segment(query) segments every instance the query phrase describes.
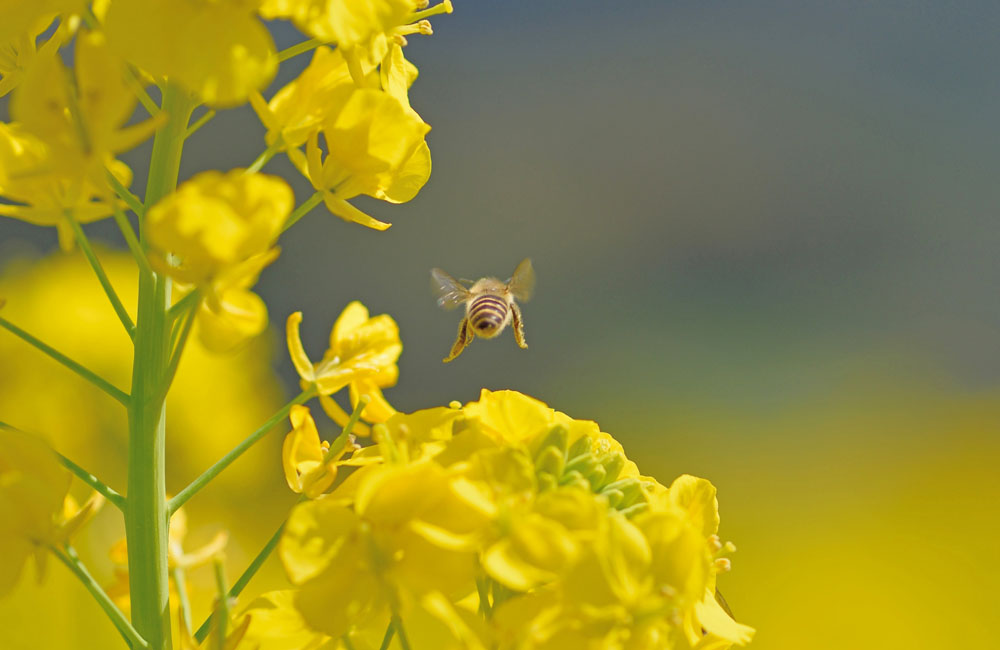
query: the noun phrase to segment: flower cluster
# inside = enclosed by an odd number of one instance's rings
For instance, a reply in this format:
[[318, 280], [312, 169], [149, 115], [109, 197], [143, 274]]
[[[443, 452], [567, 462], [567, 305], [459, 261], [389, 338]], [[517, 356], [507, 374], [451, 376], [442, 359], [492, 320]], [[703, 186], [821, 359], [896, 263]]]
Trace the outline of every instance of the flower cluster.
[[[326, 444], [313, 439], [316, 460], [302, 476], [312, 476], [310, 499], [293, 509], [278, 551], [294, 590], [266, 595], [246, 608], [251, 621], [246, 638], [266, 648], [279, 647], [262, 621], [281, 616], [304, 640], [345, 639], [356, 647], [375, 646], [388, 624], [417, 648], [599, 649], [722, 648], [749, 643], [753, 630], [732, 620], [716, 599], [716, 576], [731, 567], [727, 556], [735, 547], [720, 542], [716, 491], [710, 482], [685, 474], [666, 487], [641, 474], [617, 441], [592, 422], [574, 419], [516, 391], [482, 392], [478, 402], [393, 415], [373, 429], [374, 445], [354, 450], [349, 460], [322, 459]], [[325, 493], [336, 476], [336, 464], [360, 464], [335, 490]], [[301, 413], [293, 415], [294, 437], [303, 424]]]

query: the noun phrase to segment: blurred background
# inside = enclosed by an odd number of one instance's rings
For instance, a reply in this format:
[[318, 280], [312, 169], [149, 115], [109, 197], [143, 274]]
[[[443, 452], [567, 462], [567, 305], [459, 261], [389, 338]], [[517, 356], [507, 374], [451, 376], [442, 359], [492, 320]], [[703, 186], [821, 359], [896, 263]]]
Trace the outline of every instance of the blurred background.
[[[433, 37], [412, 37], [405, 54], [422, 70], [410, 100], [433, 129], [428, 138], [434, 161], [432, 179], [414, 201], [397, 207], [372, 201], [360, 207], [395, 225], [385, 233], [367, 231], [317, 209], [280, 240], [284, 252], [256, 287], [268, 304], [275, 330], [233, 360], [184, 358], [189, 381], [221, 391], [211, 400], [198, 388], [176, 397], [170, 489], [178, 489], [266, 418], [297, 386], [283, 343], [283, 319], [302, 309], [305, 346], [318, 358], [336, 315], [353, 298], [398, 320], [404, 344], [399, 385], [385, 393], [401, 411], [475, 399], [481, 388], [521, 390], [615, 435], [642, 470], [668, 484], [680, 472], [705, 476], [719, 488], [723, 538], [737, 543], [734, 570], [719, 582], [738, 619], [759, 629], [753, 648], [768, 649], [989, 647], [994, 644], [1000, 527], [1000, 183], [999, 4], [990, 1], [854, 0], [479, 2], [456, 0], [455, 14], [435, 18]], [[0, 294], [9, 298], [5, 316], [86, 359], [114, 322], [111, 310], [100, 312], [101, 290], [79, 258], [38, 260], [57, 251], [55, 232], [5, 218], [0, 224]], [[123, 416], [9, 335], [0, 333], [0, 420], [45, 433], [58, 448], [121, 488]], [[280, 436], [272, 436], [189, 509], [192, 547], [224, 527], [234, 533], [228, 554], [234, 577], [271, 534], [293, 500], [279, 474]], [[438, 265], [457, 277], [507, 276], [528, 255], [539, 274], [536, 299], [523, 307], [529, 350], [518, 350], [511, 335], [474, 343], [452, 364], [440, 363], [453, 342], [459, 315], [438, 310], [429, 291], [429, 269]], [[0, 626], [11, 647], [81, 647], [80, 634], [114, 643], [115, 634], [60, 565], [39, 588], [27, 570], [19, 590], [0, 602]], [[248, 106], [218, 115], [185, 147], [181, 178], [205, 169], [247, 166], [264, 148], [263, 129]], [[105, 512], [81, 542], [104, 582], [113, 578], [103, 551], [119, 534], [113, 513]], [[264, 169], [289, 179], [302, 201], [311, 191], [282, 157]], [[141, 193], [150, 144], [126, 155]], [[288, 61], [265, 97], [299, 74], [309, 56]], [[112, 223], [87, 228], [106, 247], [124, 248]], [[280, 583], [280, 568], [272, 561], [248, 596]], [[77, 326], [52, 317], [52, 308], [78, 300]], [[279, 49], [303, 40], [287, 24], [274, 24]], [[29, 624], [41, 598], [55, 609], [44, 628]], [[106, 372], [124, 385], [130, 360], [123, 354]], [[50, 396], [44, 408], [27, 408], [21, 390]], [[134, 295], [134, 279], [123, 261], [115, 282]], [[207, 570], [190, 578], [210, 595], [212, 580]]]

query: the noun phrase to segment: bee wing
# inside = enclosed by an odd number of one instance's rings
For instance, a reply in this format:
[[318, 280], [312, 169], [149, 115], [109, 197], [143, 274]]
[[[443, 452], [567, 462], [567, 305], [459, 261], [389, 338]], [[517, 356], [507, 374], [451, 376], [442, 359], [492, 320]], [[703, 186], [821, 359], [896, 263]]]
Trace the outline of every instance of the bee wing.
[[523, 302], [529, 301], [534, 292], [535, 284], [535, 273], [530, 258], [525, 258], [517, 267], [507, 285], [508, 289], [513, 295], [517, 299]]
[[437, 299], [437, 304], [441, 307], [448, 310], [453, 309], [460, 305], [468, 299], [469, 293], [468, 289], [457, 280], [441, 269], [434, 267], [431, 271], [431, 285], [432, 291]]

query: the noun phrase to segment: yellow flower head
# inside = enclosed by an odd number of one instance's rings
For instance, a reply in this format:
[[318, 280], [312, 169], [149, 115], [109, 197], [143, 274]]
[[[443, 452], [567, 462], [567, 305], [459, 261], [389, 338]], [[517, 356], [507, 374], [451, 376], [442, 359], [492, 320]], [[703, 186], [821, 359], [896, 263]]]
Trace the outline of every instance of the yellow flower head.
[[335, 43], [343, 53], [356, 83], [362, 86], [367, 75], [381, 63], [392, 45], [405, 45], [407, 34], [432, 34], [428, 18], [434, 15], [453, 12], [452, 2], [446, 0], [432, 7], [418, 11], [427, 1], [416, 0], [265, 0], [258, 11], [266, 18], [289, 18], [301, 30], [312, 37], [328, 43]]
[[471, 591], [476, 570], [475, 547], [467, 542], [468, 534], [486, 522], [482, 512], [464, 496], [460, 486], [441, 467], [429, 461], [405, 465], [370, 467], [357, 486], [353, 509], [334, 497], [299, 504], [293, 511], [278, 549], [291, 582], [300, 588], [294, 604], [310, 627], [336, 638], [346, 632], [351, 625], [378, 616], [405, 596], [439, 592], [451, 599]]
[[233, 352], [264, 331], [268, 323], [268, 316], [265, 303], [259, 296], [249, 290], [256, 282], [261, 271], [278, 257], [279, 248], [272, 248], [228, 269], [223, 270], [209, 283], [201, 287], [204, 297], [198, 308], [196, 320], [199, 338], [207, 350], [219, 353]]
[[168, 78], [180, 84], [207, 104], [222, 107], [244, 104], [250, 94], [266, 85], [276, 73], [277, 65], [273, 41], [267, 29], [252, 13], [252, 3], [235, 0], [114, 0], [109, 8], [104, 26], [111, 46], [125, 58], [156, 79]]
[[56, 518], [64, 512], [64, 500], [68, 492], [71, 476], [59, 463], [54, 453], [46, 444], [36, 437], [0, 424], [0, 596], [13, 588], [28, 557], [34, 552], [40, 569], [46, 553], [45, 546], [60, 541], [62, 534]]
[[329, 442], [321, 441], [314, 421], [307, 407], [297, 405], [292, 408], [290, 415], [293, 429], [285, 438], [282, 449], [282, 463], [287, 484], [295, 492], [313, 499], [318, 497], [330, 487], [336, 479], [338, 466], [342, 457], [355, 448], [352, 444], [345, 444], [331, 455]]
[[318, 132], [313, 132], [308, 139], [305, 164], [298, 160], [299, 168], [316, 190], [321, 191], [327, 208], [338, 217], [383, 231], [391, 225], [368, 216], [346, 201], [361, 194], [396, 203], [411, 200], [430, 176], [430, 154], [424, 138], [430, 127], [411, 109], [394, 95], [378, 90], [344, 87], [331, 94], [331, 111], [322, 126], [328, 154], [323, 158], [319, 145]]
[[[245, 174], [239, 169], [224, 174], [216, 171], [204, 172], [193, 177], [150, 209], [146, 216], [148, 238], [153, 249], [151, 260], [180, 282], [200, 285], [270, 249], [292, 209], [294, 198], [290, 187], [281, 178], [260, 174]], [[168, 253], [180, 259], [176, 264], [166, 262]]]
[[[287, 341], [292, 361], [301, 378], [303, 389], [314, 385], [321, 397], [329, 396], [350, 385], [352, 403], [356, 405], [361, 395], [367, 395], [371, 401], [361, 414], [367, 421], [382, 422], [396, 412], [385, 400], [380, 389], [394, 385], [398, 378], [397, 360], [402, 350], [398, 326], [388, 314], [370, 317], [367, 308], [356, 300], [346, 307], [331, 330], [329, 347], [320, 362], [313, 364], [306, 354], [299, 334], [302, 312], [291, 313], [287, 322]], [[339, 424], [346, 424], [347, 416], [332, 400], [324, 400], [324, 407]]]
[[354, 85], [341, 52], [327, 47], [320, 47], [315, 50], [311, 62], [299, 76], [280, 90], [266, 104], [259, 94], [251, 95], [251, 103], [261, 120], [267, 128], [266, 141], [269, 146], [278, 146], [289, 149], [289, 155], [302, 154], [297, 148], [306, 143], [311, 134], [317, 131], [330, 113], [332, 105], [332, 95], [340, 88]]

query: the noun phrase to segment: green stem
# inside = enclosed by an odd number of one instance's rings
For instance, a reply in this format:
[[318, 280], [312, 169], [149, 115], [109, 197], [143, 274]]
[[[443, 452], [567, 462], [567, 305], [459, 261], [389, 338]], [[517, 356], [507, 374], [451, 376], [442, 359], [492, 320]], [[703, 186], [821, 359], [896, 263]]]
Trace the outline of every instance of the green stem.
[[403, 650], [410, 650], [410, 646], [401, 619], [397, 614], [393, 614], [393, 620], [394, 626], [398, 635], [400, 645]]
[[361, 395], [348, 421], [343, 428], [341, 434], [331, 443], [329, 448], [323, 459], [324, 464], [328, 463], [343, 450], [348, 441], [353, 428], [359, 420], [364, 409], [370, 402], [370, 397], [367, 395]]
[[68, 458], [56, 452], [59, 459], [62, 464], [85, 483], [102, 495], [111, 503], [120, 510], [124, 512], [126, 502], [125, 497], [110, 487], [95, 476], [78, 465]]
[[195, 320], [195, 312], [192, 310], [188, 315], [181, 327], [180, 332], [171, 348], [173, 351], [161, 384], [161, 388], [164, 398], [169, 390], [175, 376], [189, 335]]
[[112, 188], [115, 192], [137, 216], [142, 217], [145, 211], [142, 201], [119, 181], [111, 172], [106, 170], [106, 176]]
[[134, 340], [134, 332], [135, 326], [118, 296], [90, 244], [81, 226], [71, 213], [67, 212], [65, 216], [74, 232], [77, 242], [94, 271], [111, 304], [130, 337]]
[[[229, 598], [236, 598], [253, 578], [276, 547], [279, 542], [287, 522], [283, 522], [233, 586], [228, 592]], [[195, 634], [195, 638], [199, 643], [204, 641], [210, 631], [214, 613], [204, 621]]]
[[129, 395], [81, 364], [73, 360], [1, 317], [0, 318], [0, 326], [6, 329], [93, 384], [124, 405], [129, 407], [130, 399]]
[[200, 116], [193, 124], [188, 127], [185, 133], [185, 139], [189, 138], [199, 129], [216, 116], [216, 111], [212, 109], [208, 109], [205, 113]]
[[229, 602], [228, 591], [223, 564], [220, 558], [215, 558], [214, 565], [218, 595], [218, 603], [215, 611], [216, 627], [215, 646], [216, 650], [224, 650], [229, 618]]
[[244, 173], [249, 174], [255, 173], [259, 171], [280, 151], [281, 143], [280, 138], [278, 141], [268, 146], [255, 160], [250, 166], [245, 169]]
[[380, 646], [380, 650], [387, 650], [390, 644], [395, 633], [395, 618], [392, 618], [387, 626], [387, 628], [384, 637]]
[[178, 493], [170, 500], [169, 509], [171, 513], [175, 512], [195, 494], [244, 453], [273, 429], [276, 424], [287, 416], [293, 406], [304, 403], [316, 395], [314, 387], [310, 387], [284, 406], [260, 427]]
[[349, 636], [345, 633], [341, 638], [341, 641], [345, 648], [345, 650], [355, 650], [353, 644], [350, 640]]
[[323, 195], [322, 191], [317, 191], [293, 211], [286, 221], [282, 229], [282, 233], [286, 231], [290, 228], [320, 203], [323, 199]]
[[140, 80], [140, 74], [137, 69], [130, 65], [127, 65], [124, 74], [127, 84], [129, 85], [139, 101], [150, 116], [155, 116], [160, 112], [160, 108], [150, 96], [143, 85]]
[[285, 49], [277, 53], [277, 58], [279, 63], [305, 52], [309, 51], [323, 44], [323, 42], [317, 39], [310, 39]]
[[138, 648], [150, 648], [148, 644], [90, 574], [70, 545], [64, 550], [54, 546], [49, 546], [50, 551], [71, 570], [97, 602], [121, 634], [134, 650]]
[[180, 614], [184, 630], [190, 631], [192, 622], [190, 603], [186, 586], [186, 573], [184, 569], [178, 566], [171, 569], [170, 574], [173, 579], [177, 591], [180, 610]]
[[152, 270], [140, 243], [128, 219], [123, 210], [116, 204], [113, 209], [113, 216], [133, 256], [143, 273], [152, 273]]
[[[170, 328], [167, 319], [171, 288], [169, 278], [154, 273], [139, 275], [139, 300], [132, 383], [133, 399], [129, 409], [128, 506], [125, 513], [132, 615], [135, 626], [148, 641], [152, 650], [168, 650], [172, 647], [168, 581], [168, 536], [169, 520], [165, 484], [165, 393], [161, 385], [169, 363]], [[171, 83], [164, 88], [162, 109], [168, 120], [155, 136], [145, 199], [147, 209], [175, 189], [178, 177], [184, 133], [195, 103], [183, 90]], [[140, 242], [144, 245], [146, 236], [144, 224], [140, 219]]]
[[182, 298], [169, 309], [167, 314], [168, 320], [172, 323], [183, 314], [187, 312], [191, 307], [191, 302], [197, 302], [200, 298], [200, 292], [197, 290], [193, 290]]

